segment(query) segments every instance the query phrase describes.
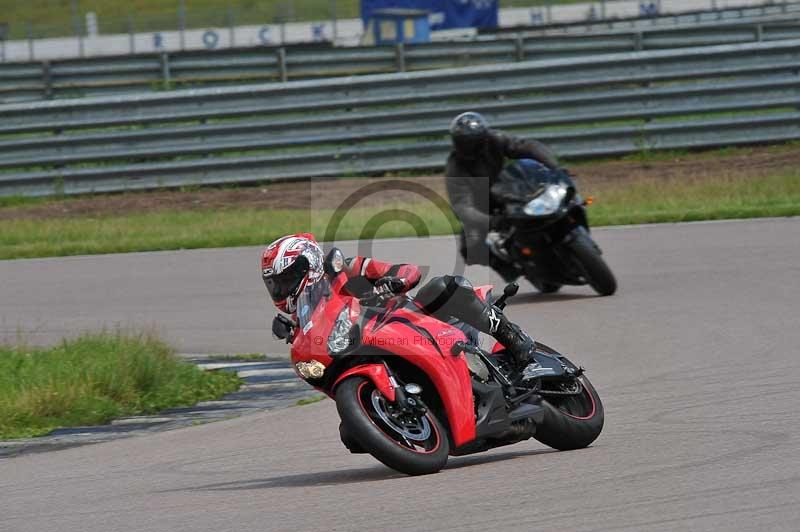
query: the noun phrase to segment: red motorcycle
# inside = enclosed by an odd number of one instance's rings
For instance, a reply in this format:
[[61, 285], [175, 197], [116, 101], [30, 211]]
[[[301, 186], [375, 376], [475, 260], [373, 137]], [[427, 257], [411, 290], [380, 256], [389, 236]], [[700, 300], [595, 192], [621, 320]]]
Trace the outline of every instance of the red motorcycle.
[[[341, 420], [340, 437], [351, 453], [368, 453], [392, 469], [411, 475], [435, 473], [444, 467], [449, 456], [471, 454], [533, 438], [555, 449], [566, 450], [588, 447], [600, 434], [604, 419], [603, 405], [583, 370], [546, 345], [537, 343], [534, 358], [539, 366], [522, 381], [500, 343], [488, 352], [479, 347], [476, 330], [461, 322], [446, 323], [428, 315], [414, 299], [406, 295], [378, 295], [365, 278], [348, 278], [343, 272], [344, 256], [334, 248], [325, 259], [325, 277], [304, 289], [297, 302], [297, 323], [281, 315], [273, 321], [273, 334], [291, 343], [291, 356], [297, 375], [335, 400]], [[501, 309], [519, 288], [513, 282], [493, 305]], [[474, 289], [485, 302], [491, 297], [491, 286]]]

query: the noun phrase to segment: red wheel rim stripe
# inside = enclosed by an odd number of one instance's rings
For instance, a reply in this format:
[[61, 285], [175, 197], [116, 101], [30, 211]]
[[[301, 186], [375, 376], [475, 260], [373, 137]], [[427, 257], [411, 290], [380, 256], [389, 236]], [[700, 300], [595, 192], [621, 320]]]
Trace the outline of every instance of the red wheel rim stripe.
[[[435, 424], [431, 418], [428, 419], [436, 436], [436, 445], [433, 449], [424, 451], [418, 451], [405, 446], [386, 435], [388, 440], [404, 450], [420, 454], [431, 454], [437, 451], [440, 446], [441, 441], [441, 437]], [[364, 405], [361, 399], [361, 394], [362, 388], [368, 384], [368, 382], [364, 380], [359, 386], [357, 390], [357, 399], [362, 410], [365, 414], [368, 420], [380, 431], [385, 434], [383, 430], [374, 422], [364, 406]]]
[[589, 397], [592, 406], [590, 414], [582, 417], [573, 415], [562, 411], [563, 414], [571, 418], [578, 420], [586, 420], [590, 419], [595, 416], [596, 410], [596, 404], [593, 395], [582, 379], [580, 381], [586, 393]]

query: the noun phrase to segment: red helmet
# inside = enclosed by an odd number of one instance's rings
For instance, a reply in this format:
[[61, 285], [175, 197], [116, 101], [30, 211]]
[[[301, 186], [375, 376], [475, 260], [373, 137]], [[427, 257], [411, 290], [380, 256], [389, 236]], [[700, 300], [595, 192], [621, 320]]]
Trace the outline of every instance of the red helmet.
[[267, 247], [262, 254], [261, 264], [263, 280], [277, 308], [284, 312], [295, 313], [297, 298], [306, 285], [314, 283], [320, 279], [324, 273], [323, 265], [324, 259], [323, 253], [314, 236], [309, 233], [300, 233], [279, 238]]

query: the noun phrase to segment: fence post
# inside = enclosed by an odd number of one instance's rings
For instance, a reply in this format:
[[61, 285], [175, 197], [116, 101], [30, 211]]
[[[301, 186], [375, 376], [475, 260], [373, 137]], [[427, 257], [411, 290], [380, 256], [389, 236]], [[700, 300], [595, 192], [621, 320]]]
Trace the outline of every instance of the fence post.
[[395, 52], [395, 56], [396, 68], [397, 72], [406, 72], [406, 66], [405, 49], [403, 41], [396, 44]]
[[335, 44], [338, 40], [338, 27], [337, 4], [337, 0], [330, 0], [330, 5], [332, 29], [332, 39]]
[[288, 72], [286, 58], [286, 49], [283, 47], [279, 47], [276, 51], [277, 64], [279, 73], [279, 77], [281, 82], [288, 82]]
[[637, 51], [642, 51], [644, 48], [644, 37], [642, 32], [635, 32], [633, 36], [634, 38], [634, 50]]
[[229, 36], [229, 48], [235, 48], [236, 44], [235, 35], [235, 18], [233, 8], [229, 5], [227, 9], [226, 20], [228, 26]]
[[185, 50], [185, 41], [186, 19], [186, 7], [185, 0], [179, 0], [178, 12], [179, 34], [180, 49], [181, 51]]
[[171, 76], [168, 53], [165, 51], [161, 51], [159, 55], [160, 70], [161, 74], [162, 81], [162, 85], [164, 89], [168, 89], [171, 83]]
[[133, 18], [131, 15], [128, 15], [127, 20], [127, 26], [129, 37], [129, 43], [130, 53], [133, 54], [135, 53], [135, 34]]
[[516, 61], [525, 61], [525, 51], [524, 44], [525, 44], [523, 36], [521, 33], [517, 33], [515, 40], [515, 55]]
[[35, 54], [34, 49], [34, 44], [33, 31], [31, 23], [27, 21], [26, 26], [26, 31], [28, 43], [29, 61], [34, 61]]
[[764, 29], [763, 24], [757, 24], [754, 29], [754, 34], [756, 43], [757, 42], [762, 42], [764, 39]]
[[50, 61], [44, 60], [42, 63], [42, 74], [44, 94], [44, 99], [52, 99], [53, 95], [52, 74]]

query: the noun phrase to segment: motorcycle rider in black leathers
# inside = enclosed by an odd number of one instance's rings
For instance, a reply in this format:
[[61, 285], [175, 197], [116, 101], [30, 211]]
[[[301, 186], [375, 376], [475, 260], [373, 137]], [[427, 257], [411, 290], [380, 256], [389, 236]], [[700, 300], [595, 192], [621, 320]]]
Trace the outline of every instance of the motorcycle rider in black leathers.
[[450, 128], [453, 148], [448, 158], [446, 168], [446, 187], [452, 207], [462, 225], [460, 251], [467, 264], [489, 265], [509, 283], [519, 276], [517, 268], [505, 259], [496, 241], [491, 238], [502, 222], [502, 215], [493, 216], [490, 203], [490, 189], [505, 165], [506, 159], [532, 159], [552, 170], [559, 169], [556, 157], [548, 147], [538, 141], [523, 139], [489, 128], [485, 119], [479, 113], [468, 112], [458, 115], [452, 122]]

